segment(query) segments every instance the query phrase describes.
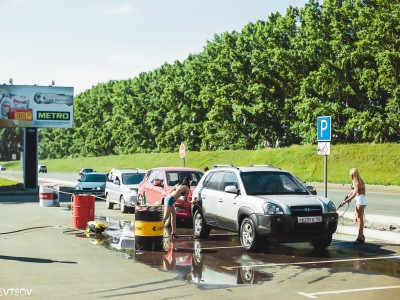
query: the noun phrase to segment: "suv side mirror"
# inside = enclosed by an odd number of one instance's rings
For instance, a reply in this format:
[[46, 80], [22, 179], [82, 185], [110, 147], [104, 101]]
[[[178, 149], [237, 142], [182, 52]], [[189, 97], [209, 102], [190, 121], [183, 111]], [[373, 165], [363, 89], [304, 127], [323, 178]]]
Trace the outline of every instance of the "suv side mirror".
[[224, 190], [224, 191], [228, 193], [239, 194], [240, 190], [235, 187], [236, 186], [230, 185], [232, 186], [226, 186]]
[[163, 185], [162, 181], [160, 180], [155, 180], [154, 182], [154, 186], [157, 186], [162, 187]]

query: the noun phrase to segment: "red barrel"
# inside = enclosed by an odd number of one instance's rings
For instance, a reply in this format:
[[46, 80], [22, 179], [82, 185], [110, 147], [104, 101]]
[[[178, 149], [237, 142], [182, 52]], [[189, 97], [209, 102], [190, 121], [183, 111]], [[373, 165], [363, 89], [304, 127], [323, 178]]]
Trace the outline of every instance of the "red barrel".
[[86, 229], [88, 221], [94, 221], [95, 200], [95, 196], [91, 195], [74, 195], [73, 206], [73, 227], [79, 229]]

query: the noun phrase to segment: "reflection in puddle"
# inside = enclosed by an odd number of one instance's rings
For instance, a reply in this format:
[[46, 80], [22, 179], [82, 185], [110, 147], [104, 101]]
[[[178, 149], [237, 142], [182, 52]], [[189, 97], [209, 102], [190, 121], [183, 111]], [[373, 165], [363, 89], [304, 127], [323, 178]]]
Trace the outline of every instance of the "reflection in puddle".
[[227, 264], [232, 265], [231, 257], [224, 255], [215, 255], [219, 251], [202, 250], [200, 241], [191, 238], [185, 235], [176, 239], [175, 241], [171, 241], [169, 228], [165, 228], [163, 239], [163, 251], [143, 251], [135, 250], [135, 242], [134, 233], [131, 222], [112, 219], [100, 219], [111, 224], [105, 231], [103, 235], [87, 234], [80, 236], [82, 237], [91, 238], [93, 243], [100, 244], [110, 250], [122, 252], [125, 258], [133, 260], [164, 271], [176, 273], [179, 279], [192, 283], [198, 284], [200, 288], [208, 289], [229, 287], [247, 284], [261, 284], [265, 281], [271, 280], [273, 275], [257, 271], [249, 267], [240, 267], [240, 264], [236, 263], [237, 268], [229, 269], [224, 268]]

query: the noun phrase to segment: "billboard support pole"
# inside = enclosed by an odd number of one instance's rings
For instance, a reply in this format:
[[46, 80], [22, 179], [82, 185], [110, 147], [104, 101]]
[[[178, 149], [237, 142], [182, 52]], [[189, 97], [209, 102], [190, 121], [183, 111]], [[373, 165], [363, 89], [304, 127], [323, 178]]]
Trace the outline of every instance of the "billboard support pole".
[[38, 189], [38, 171], [37, 173], [38, 167], [38, 132], [37, 128], [25, 128], [24, 135], [24, 155], [23, 164], [24, 184], [24, 188], [28, 190], [32, 190], [37, 191]]

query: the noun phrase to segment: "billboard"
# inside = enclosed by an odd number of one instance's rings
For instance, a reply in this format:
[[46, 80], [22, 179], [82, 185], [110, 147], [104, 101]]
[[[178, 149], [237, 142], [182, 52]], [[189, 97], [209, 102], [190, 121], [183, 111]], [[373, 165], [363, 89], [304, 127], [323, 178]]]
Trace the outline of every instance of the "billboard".
[[73, 87], [43, 86], [11, 85], [0, 85], [0, 127], [34, 127], [38, 128], [42, 127], [53, 128], [72, 128], [73, 122]]

